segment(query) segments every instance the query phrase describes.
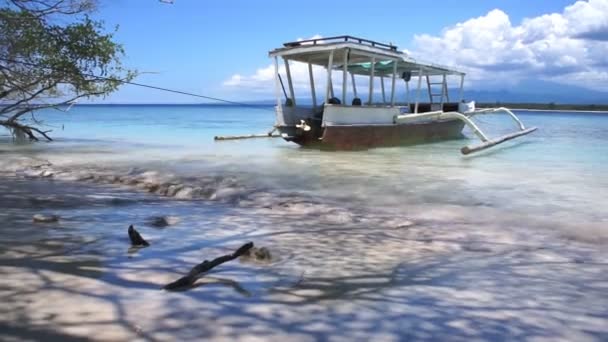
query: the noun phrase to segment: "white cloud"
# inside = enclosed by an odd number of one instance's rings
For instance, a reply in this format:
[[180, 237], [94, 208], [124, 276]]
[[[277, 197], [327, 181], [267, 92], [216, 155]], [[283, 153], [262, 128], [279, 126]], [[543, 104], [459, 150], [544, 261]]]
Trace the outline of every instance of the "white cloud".
[[425, 34], [414, 36], [414, 55], [424, 58], [431, 58], [438, 62], [463, 67], [469, 74], [469, 80], [482, 82], [488, 84], [495, 83], [516, 82], [521, 79], [536, 78], [577, 85], [600, 90], [608, 90], [608, 66], [606, 60], [608, 33], [608, 0], [578, 1], [564, 9], [562, 13], [554, 13], [526, 19], [519, 25], [513, 25], [507, 14], [497, 8], [484, 16], [466, 21], [444, 29], [441, 35], [435, 36]]
[[[443, 64], [456, 66], [468, 73], [467, 82], [477, 87], [502, 86], [515, 83], [525, 79], [540, 79], [581, 86], [592, 89], [608, 91], [608, 14], [608, 0], [579, 0], [568, 6], [560, 13], [552, 13], [525, 19], [518, 25], [514, 25], [507, 14], [498, 8], [482, 16], [446, 27], [439, 36], [424, 34], [415, 36], [410, 54], [421, 59]], [[274, 65], [269, 65], [248, 76], [237, 74], [224, 82], [224, 86], [257, 93], [274, 94]], [[309, 95], [308, 70], [306, 64], [294, 63], [291, 68], [297, 94]], [[315, 79], [318, 91], [325, 88], [325, 73], [321, 67], [315, 67]], [[341, 84], [341, 75], [335, 75], [334, 85]], [[284, 65], [280, 64], [281, 74], [285, 75]], [[312, 38], [321, 38], [317, 35]]]
[[[274, 65], [271, 64], [263, 68], [258, 69], [253, 75], [247, 76], [236, 74], [229, 79], [223, 82], [223, 86], [235, 89], [245, 90], [256, 94], [269, 96], [274, 95], [275, 88], [274, 73]], [[308, 65], [303, 63], [290, 63], [290, 71], [292, 76], [294, 89], [297, 98], [307, 96], [311, 93], [309, 77]], [[315, 83], [315, 88], [319, 98], [322, 98], [321, 93], [325, 88], [326, 80], [326, 74], [324, 68], [317, 66], [313, 66], [313, 75]], [[286, 74], [286, 69], [284, 63], [280, 60], [279, 69], [287, 94], [289, 92]], [[335, 86], [341, 84], [336, 77], [332, 77]]]
[[585, 38], [589, 38], [593, 39], [594, 36], [599, 37], [599, 35], [603, 34], [603, 39], [597, 39], [600, 40], [608, 40], [608, 1], [604, 0], [590, 0], [588, 1], [579, 1], [565, 9], [563, 15], [570, 24], [571, 34]]
[[[274, 74], [275, 68], [272, 63], [267, 66], [259, 69], [252, 75], [248, 76], [244, 76], [240, 74], [235, 74], [229, 79], [223, 82], [223, 86], [238, 89], [242, 89], [264, 94], [271, 94], [274, 90]], [[290, 63], [290, 70], [294, 84], [294, 88], [296, 92], [310, 88], [308, 72], [308, 65], [301, 63]], [[314, 79], [318, 82], [321, 78], [322, 67], [314, 66], [313, 71]], [[286, 77], [286, 69], [284, 64], [280, 60], [279, 69], [280, 74]], [[298, 38], [297, 41], [321, 38], [320, 34], [309, 38]], [[287, 80], [283, 79], [287, 92]], [[318, 84], [316, 84], [316, 89]]]
[[[240, 89], [258, 94], [269, 95], [273, 95], [275, 87], [274, 78], [274, 63], [267, 66], [256, 70], [255, 74], [247, 76], [239, 74], [235, 74], [227, 80], [223, 82], [223, 86], [235, 89]], [[304, 63], [292, 62], [290, 66], [294, 89], [297, 98], [310, 96], [311, 92], [310, 85], [308, 65]], [[327, 75], [324, 68], [319, 66], [313, 65], [313, 74], [317, 96], [321, 101], [324, 97], [325, 85], [327, 82]], [[341, 89], [342, 81], [342, 72], [334, 72], [332, 75], [332, 81], [336, 92]], [[279, 71], [283, 79], [286, 92], [289, 93], [286, 75], [286, 69], [282, 60], [279, 60]], [[297, 41], [322, 38], [319, 34], [309, 38], [298, 38]], [[350, 77], [348, 81], [350, 85]]]

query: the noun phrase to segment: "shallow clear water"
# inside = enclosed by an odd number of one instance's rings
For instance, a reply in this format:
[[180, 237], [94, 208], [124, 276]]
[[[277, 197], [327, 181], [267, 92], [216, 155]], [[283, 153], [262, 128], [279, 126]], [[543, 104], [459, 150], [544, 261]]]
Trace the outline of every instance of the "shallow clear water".
[[[214, 142], [214, 135], [265, 133], [271, 128], [274, 119], [271, 107], [254, 108], [226, 106], [90, 106], [73, 108], [68, 114], [51, 112], [44, 115], [49, 125], [65, 128], [53, 131], [56, 143], [21, 146], [21, 152], [60, 163], [102, 165], [133, 165], [148, 163], [148, 168], [192, 178], [205, 174], [232, 176], [249, 188], [271, 188], [276, 191], [295, 191], [323, 197], [344, 198], [362, 205], [417, 215], [429, 208], [453, 205], [479, 211], [489, 207], [503, 211], [505, 215], [550, 216], [561, 222], [565, 217], [582, 224], [606, 223], [608, 219], [608, 204], [603, 194], [608, 192], [608, 116], [601, 114], [517, 112], [527, 126], [539, 126], [539, 132], [475, 155], [461, 156], [459, 148], [476, 140], [459, 140], [407, 147], [377, 149], [360, 152], [324, 152], [301, 148], [280, 139], [260, 139]], [[513, 131], [513, 125], [506, 116], [490, 115], [479, 118], [480, 125], [491, 137]]]
[[[539, 126], [539, 131], [478, 155], [462, 156], [458, 150], [475, 139], [355, 152], [324, 152], [301, 148], [277, 138], [214, 142], [214, 135], [266, 133], [275, 121], [272, 109], [225, 106], [80, 106], [67, 113], [48, 112], [37, 115], [54, 128], [55, 142], [21, 145], [0, 144], [4, 233], [0, 271], [6, 274], [3, 297], [34, 324], [76, 335], [110, 321], [116, 332], [106, 338], [244, 338], [254, 335], [272, 338], [357, 340], [442, 339], [603, 339], [607, 336], [608, 236], [608, 114], [516, 112], [527, 126]], [[250, 240], [269, 248], [277, 259], [269, 264], [234, 263], [199, 287], [172, 295], [156, 290], [203, 259], [221, 255]], [[105, 308], [95, 316], [88, 307], [61, 312], [48, 307], [38, 294], [22, 294], [23, 301], [13, 299], [23, 278], [37, 284], [39, 292], [51, 291], [60, 301], [78, 297]], [[152, 247], [135, 252], [126, 251], [125, 227], [132, 222], [152, 241]], [[514, 130], [512, 121], [493, 115], [479, 118], [480, 126], [492, 136]], [[30, 223], [32, 215], [39, 212], [59, 214], [62, 220], [43, 229]], [[175, 226], [161, 230], [149, 226], [151, 216], [174, 215], [181, 219]], [[97, 318], [93, 323], [71, 326], [85, 311]], [[47, 178], [34, 166], [50, 160]], [[82, 284], [77, 293], [69, 294], [73, 276]], [[217, 320], [214, 329], [200, 328], [201, 320]], [[57, 260], [38, 256], [48, 250]], [[35, 313], [49, 311], [50, 319]], [[41, 268], [33, 273], [27, 264]]]

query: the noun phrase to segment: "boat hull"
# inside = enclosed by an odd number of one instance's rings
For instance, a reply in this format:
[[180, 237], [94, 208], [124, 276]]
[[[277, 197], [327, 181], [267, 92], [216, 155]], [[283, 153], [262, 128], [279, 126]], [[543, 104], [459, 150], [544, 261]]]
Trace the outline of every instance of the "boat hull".
[[286, 140], [307, 147], [331, 150], [363, 150], [371, 148], [411, 145], [435, 141], [463, 138], [462, 131], [464, 127], [464, 122], [457, 120], [432, 121], [431, 122], [382, 125], [346, 125], [319, 127], [312, 126], [310, 131], [290, 130]]

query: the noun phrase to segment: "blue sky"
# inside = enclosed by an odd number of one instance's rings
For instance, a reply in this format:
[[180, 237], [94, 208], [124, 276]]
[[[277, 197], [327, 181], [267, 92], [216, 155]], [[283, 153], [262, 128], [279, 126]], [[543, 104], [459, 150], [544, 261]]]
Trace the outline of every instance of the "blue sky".
[[[504, 0], [498, 1], [465, 0], [455, 1], [325, 1], [311, 0], [306, 2], [225, 0], [220, 1], [194, 0], [177, 0], [171, 5], [156, 0], [118, 1], [102, 0], [96, 17], [104, 21], [108, 28], [120, 25], [115, 38], [124, 45], [127, 54], [124, 64], [144, 72], [155, 72], [138, 77], [139, 82], [215, 96], [247, 100], [269, 98], [263, 93], [249, 89], [253, 81], [260, 80], [259, 87], [265, 88], [269, 84], [255, 75], [271, 63], [266, 53], [283, 42], [316, 35], [327, 36], [347, 34], [393, 43], [415, 55], [471, 69], [471, 78], [479, 82], [478, 87], [498, 81], [508, 85], [521, 78], [522, 70], [530, 70], [552, 82], [587, 86], [601, 91], [606, 80], [602, 73], [608, 69], [600, 60], [608, 50], [608, 42], [601, 39], [608, 30], [608, 14], [594, 13], [608, 8], [608, 0], [572, 1], [559, 0], [543, 1]], [[104, 102], [126, 103], [163, 102], [201, 102], [196, 99], [127, 86], [108, 98]], [[505, 41], [484, 54], [478, 52], [489, 44], [480, 39], [481, 46], [464, 42], [484, 35]], [[232, 84], [228, 82], [235, 74], [252, 81], [246, 84]], [[589, 64], [590, 60], [598, 63], [599, 72], [581, 69], [581, 64]], [[564, 46], [571, 50], [593, 50], [592, 55], [559, 51]], [[583, 72], [595, 74], [596, 79], [589, 85]], [[595, 39], [572, 38], [574, 34], [591, 36]], [[499, 76], [484, 79], [490, 69]], [[461, 49], [470, 49], [469, 54], [456, 54]], [[581, 28], [578, 20], [592, 23]], [[521, 64], [507, 63], [506, 57]], [[454, 46], [454, 37], [461, 42]], [[551, 46], [551, 51], [546, 51], [545, 45]], [[440, 53], [452, 49], [452, 53]]]

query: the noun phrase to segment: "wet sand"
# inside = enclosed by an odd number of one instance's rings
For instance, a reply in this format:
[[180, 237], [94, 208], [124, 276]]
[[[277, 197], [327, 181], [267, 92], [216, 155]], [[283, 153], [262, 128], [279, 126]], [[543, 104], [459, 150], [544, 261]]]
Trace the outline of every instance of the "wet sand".
[[[587, 241], [555, 231], [532, 229], [521, 224], [505, 227], [503, 223], [493, 225], [491, 214], [475, 219], [459, 212], [456, 207], [444, 206], [419, 216], [408, 217], [293, 195], [281, 199], [261, 192], [240, 200], [178, 199], [144, 191], [132, 185], [44, 177], [4, 176], [0, 180], [1, 228], [0, 257], [0, 340], [181, 340], [206, 339], [231, 341], [292, 340], [298, 341], [431, 340], [550, 340], [579, 341], [608, 339], [608, 254], [604, 241]], [[271, 250], [274, 260], [268, 264], [237, 260], [218, 267], [186, 292], [165, 292], [160, 287], [184, 274], [195, 264], [230, 252], [248, 240]], [[133, 223], [152, 245], [148, 249], [130, 250], [126, 229]], [[175, 225], [160, 229], [149, 224], [151, 216], [170, 215], [181, 218]], [[32, 215], [39, 213], [60, 215], [58, 223], [33, 224]]]

